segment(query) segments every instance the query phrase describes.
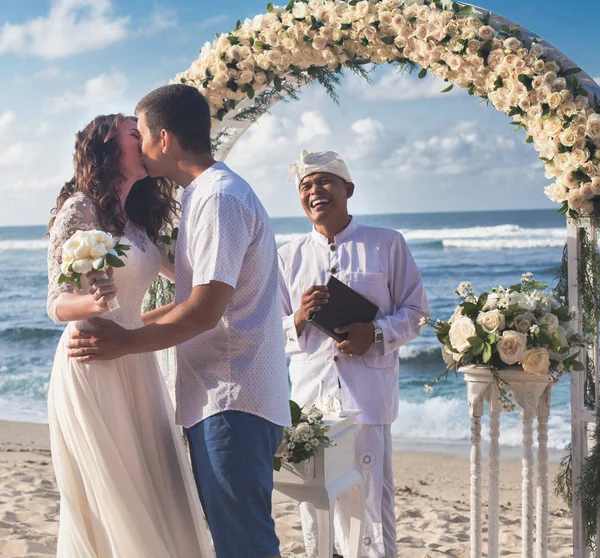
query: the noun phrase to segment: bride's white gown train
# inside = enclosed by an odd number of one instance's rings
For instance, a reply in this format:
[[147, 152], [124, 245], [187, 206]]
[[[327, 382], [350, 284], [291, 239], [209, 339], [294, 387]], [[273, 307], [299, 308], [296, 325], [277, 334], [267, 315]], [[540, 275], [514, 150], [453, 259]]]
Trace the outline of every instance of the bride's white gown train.
[[[80, 363], [67, 357], [65, 347], [72, 325], [68, 324], [58, 345], [49, 388], [48, 407], [53, 462], [61, 498], [57, 558], [205, 558], [212, 556], [207, 529], [179, 428], [175, 425], [172, 406], [154, 353], [131, 355], [107, 362]], [[133, 224], [128, 224], [121, 242], [132, 245], [124, 268], [115, 269], [115, 278], [121, 310], [101, 316], [130, 329], [141, 327], [140, 310], [144, 294], [160, 269], [161, 255], [143, 231]], [[56, 285], [60, 271], [60, 250], [63, 243], [77, 230], [98, 228], [91, 202], [85, 196], [76, 195], [63, 206], [51, 231], [49, 254], [49, 315], [55, 319], [55, 304], [63, 292], [73, 292], [73, 287]]]

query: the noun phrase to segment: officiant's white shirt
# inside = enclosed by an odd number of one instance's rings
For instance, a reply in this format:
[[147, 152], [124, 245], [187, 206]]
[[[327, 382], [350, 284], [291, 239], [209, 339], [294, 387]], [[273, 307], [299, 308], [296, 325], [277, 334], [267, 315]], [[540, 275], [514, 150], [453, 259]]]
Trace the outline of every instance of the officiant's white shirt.
[[[362, 409], [359, 421], [368, 424], [390, 424], [397, 418], [399, 397], [398, 375], [399, 369], [399, 348], [419, 335], [422, 328], [419, 324], [421, 317], [429, 315], [429, 308], [421, 276], [404, 239], [398, 231], [359, 225], [353, 217], [349, 226], [336, 236], [333, 243], [315, 230], [298, 240], [279, 248], [280, 287], [286, 350], [290, 358], [290, 374], [292, 385], [292, 399], [301, 405], [311, 404], [317, 398], [320, 380], [324, 381], [324, 395], [339, 396], [345, 409]], [[336, 349], [336, 342], [309, 323], [298, 337], [294, 321], [294, 312], [300, 308], [302, 294], [312, 285], [325, 285], [332, 274], [378, 306], [377, 319], [383, 330], [383, 342], [374, 344], [363, 357], [350, 357]]]
[[201, 174], [185, 190], [182, 197], [182, 215], [175, 252], [176, 304], [188, 300], [193, 287], [219, 281], [232, 286], [234, 291], [222, 318], [214, 329], [191, 339], [177, 347], [176, 413], [178, 424], [190, 427], [216, 413], [231, 410], [247, 412], [284, 426], [290, 424], [289, 391], [278, 290], [278, 268], [275, 238], [266, 211], [246, 181], [219, 162]]

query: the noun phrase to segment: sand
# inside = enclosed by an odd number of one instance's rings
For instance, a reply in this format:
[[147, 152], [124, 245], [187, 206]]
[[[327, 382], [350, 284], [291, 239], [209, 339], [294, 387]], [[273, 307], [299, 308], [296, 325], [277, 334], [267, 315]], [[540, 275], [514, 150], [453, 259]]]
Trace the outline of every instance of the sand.
[[[465, 458], [432, 451], [411, 451], [394, 454], [399, 557], [469, 557], [469, 464]], [[0, 421], [0, 557], [37, 558], [55, 556], [59, 515], [59, 496], [52, 468], [47, 425]], [[504, 557], [520, 557], [521, 479], [521, 464], [519, 460], [508, 460], [501, 464], [500, 555]], [[274, 507], [278, 534], [281, 540], [281, 550], [284, 557], [303, 556], [303, 545], [296, 504], [276, 495]], [[549, 555], [555, 558], [572, 557], [571, 517], [565, 505], [550, 493], [549, 542]], [[558, 464], [552, 462], [548, 470], [551, 482], [556, 473]], [[487, 535], [484, 526], [484, 556]], [[484, 467], [484, 486], [487, 473]]]

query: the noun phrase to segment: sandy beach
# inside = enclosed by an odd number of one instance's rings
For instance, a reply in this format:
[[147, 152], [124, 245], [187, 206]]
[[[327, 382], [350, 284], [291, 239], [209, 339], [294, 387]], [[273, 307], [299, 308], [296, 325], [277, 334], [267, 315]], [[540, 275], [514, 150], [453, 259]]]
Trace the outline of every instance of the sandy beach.
[[[442, 453], [410, 451], [395, 454], [396, 502], [399, 556], [403, 558], [465, 557], [469, 556], [469, 468], [467, 460]], [[59, 497], [53, 473], [46, 425], [0, 421], [0, 557], [37, 558], [55, 556], [56, 540], [58, 529]], [[504, 557], [520, 557], [520, 500], [521, 465], [519, 460], [503, 461], [501, 470], [500, 555]], [[275, 495], [275, 514], [283, 557], [302, 556], [303, 546], [296, 504]], [[549, 555], [555, 558], [571, 557], [571, 518], [566, 506], [550, 494]], [[557, 464], [552, 462], [549, 469], [550, 479], [556, 474]]]

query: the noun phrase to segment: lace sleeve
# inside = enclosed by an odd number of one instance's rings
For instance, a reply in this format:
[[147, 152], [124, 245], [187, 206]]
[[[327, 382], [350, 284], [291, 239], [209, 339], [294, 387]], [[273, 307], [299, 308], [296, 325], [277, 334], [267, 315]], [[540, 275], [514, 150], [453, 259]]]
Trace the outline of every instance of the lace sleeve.
[[54, 322], [59, 322], [56, 311], [57, 302], [62, 295], [79, 292], [73, 284], [68, 283], [58, 284], [58, 280], [61, 274], [62, 254], [62, 245], [78, 230], [91, 230], [97, 227], [93, 203], [86, 196], [75, 196], [68, 199], [57, 214], [56, 219], [50, 231], [50, 237], [48, 247], [48, 282], [47, 313]]

